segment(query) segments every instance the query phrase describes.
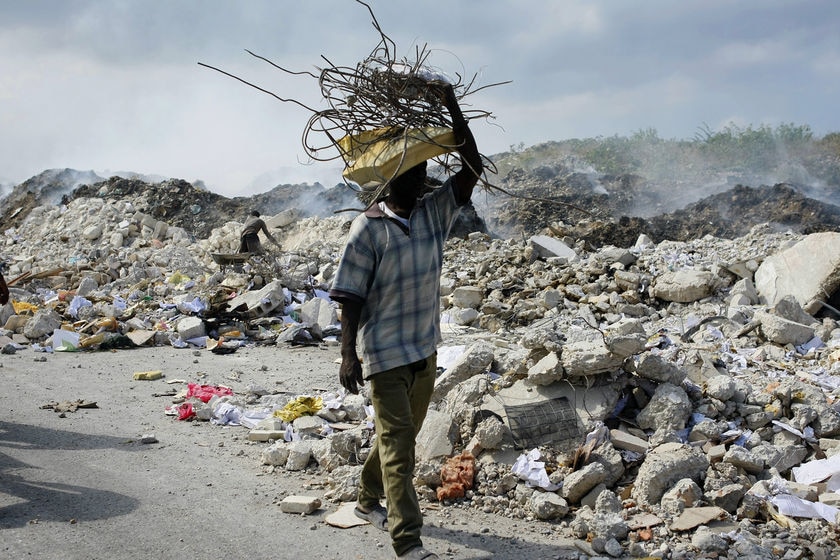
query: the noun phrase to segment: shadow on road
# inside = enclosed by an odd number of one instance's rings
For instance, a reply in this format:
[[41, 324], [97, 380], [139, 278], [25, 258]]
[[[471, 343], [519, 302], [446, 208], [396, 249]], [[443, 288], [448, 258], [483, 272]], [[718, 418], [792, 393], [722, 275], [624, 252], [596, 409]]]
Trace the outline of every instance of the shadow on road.
[[[37, 473], [42, 467], [25, 463], [2, 451], [23, 450], [76, 450], [114, 448], [125, 450], [138, 450], [141, 446], [126, 438], [92, 435], [22, 424], [0, 421], [0, 504], [14, 502], [0, 507], [0, 528], [20, 527], [36, 521], [52, 521], [65, 522], [101, 519], [128, 513], [138, 507], [138, 500], [118, 493], [56, 482], [27, 480], [17, 472], [26, 469]], [[73, 469], [72, 463], [67, 463], [68, 472]]]
[[580, 552], [571, 541], [561, 542], [556, 545], [530, 542], [523, 536], [516, 538], [514, 543], [511, 538], [496, 536], [491, 533], [485, 533], [477, 534], [461, 530], [434, 526], [435, 527], [424, 527], [423, 533], [428, 537], [452, 542], [459, 547], [468, 547], [470, 553], [468, 557], [472, 560], [530, 560], [549, 559], [554, 560], [575, 559], [579, 558]]

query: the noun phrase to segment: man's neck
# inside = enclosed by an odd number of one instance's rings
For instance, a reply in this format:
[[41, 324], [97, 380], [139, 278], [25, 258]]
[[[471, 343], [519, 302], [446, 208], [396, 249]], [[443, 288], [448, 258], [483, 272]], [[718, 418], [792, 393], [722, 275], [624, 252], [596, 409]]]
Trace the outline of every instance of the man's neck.
[[416, 199], [410, 205], [405, 201], [395, 200], [391, 198], [386, 198], [385, 203], [394, 213], [403, 218], [409, 218], [412, 211], [416, 205]]

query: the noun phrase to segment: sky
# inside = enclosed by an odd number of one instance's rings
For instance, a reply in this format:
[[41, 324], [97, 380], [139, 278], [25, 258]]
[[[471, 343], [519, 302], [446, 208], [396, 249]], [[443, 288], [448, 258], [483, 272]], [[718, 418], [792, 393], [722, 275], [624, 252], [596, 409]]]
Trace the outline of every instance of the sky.
[[[0, 0], [0, 184], [13, 185], [52, 167], [92, 170], [102, 175], [124, 171], [203, 182], [209, 190], [228, 196], [247, 196], [284, 183], [319, 182], [329, 187], [341, 182], [341, 161], [322, 150], [323, 161], [308, 160], [301, 138], [311, 111], [283, 101], [198, 64], [212, 65], [285, 98], [298, 100], [317, 110], [325, 108], [315, 78], [289, 75], [246, 53], [246, 48], [289, 70], [317, 72], [328, 63], [352, 67], [367, 57], [380, 41], [367, 8], [354, 0], [25, 0]], [[840, 130], [840, 3], [833, 0], [632, 0], [424, 0], [369, 0], [369, 4], [384, 33], [395, 42], [397, 57], [414, 60], [418, 47], [430, 50], [428, 63], [448, 75], [475, 79], [475, 88], [510, 81], [475, 92], [464, 100], [464, 105], [493, 113], [491, 121], [475, 120], [470, 124], [482, 153], [490, 156], [516, 147], [575, 138], [625, 136], [652, 128], [663, 139], [691, 139], [702, 129], [718, 130], [728, 125], [746, 126], [809, 125], [817, 137]]]

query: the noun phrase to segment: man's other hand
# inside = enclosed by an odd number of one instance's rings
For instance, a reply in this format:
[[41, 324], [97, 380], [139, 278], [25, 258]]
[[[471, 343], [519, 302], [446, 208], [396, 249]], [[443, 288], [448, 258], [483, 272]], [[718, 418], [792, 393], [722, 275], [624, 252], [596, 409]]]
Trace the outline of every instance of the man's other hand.
[[342, 361], [339, 372], [341, 385], [352, 394], [358, 394], [360, 386], [364, 386], [364, 380], [362, 374], [362, 369], [360, 361], [356, 358], [345, 357]]

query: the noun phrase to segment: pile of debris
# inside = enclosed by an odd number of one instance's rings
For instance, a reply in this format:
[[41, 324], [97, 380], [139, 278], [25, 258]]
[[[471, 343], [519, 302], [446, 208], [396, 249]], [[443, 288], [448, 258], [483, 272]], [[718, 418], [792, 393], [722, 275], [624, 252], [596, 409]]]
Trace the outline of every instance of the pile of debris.
[[[535, 236], [502, 240], [478, 231], [447, 242], [442, 283], [444, 337], [432, 407], [418, 442], [417, 488], [423, 499], [533, 521], [561, 534], [576, 536], [591, 554], [685, 557], [695, 556], [828, 557], [837, 550], [837, 515], [840, 504], [840, 338], [833, 296], [840, 286], [840, 233], [809, 234], [760, 224], [734, 240], [708, 236], [682, 241], [652, 240], [642, 235], [626, 246], [593, 246], [556, 222]], [[159, 344], [181, 347], [234, 348], [247, 344], [323, 343], [339, 334], [338, 309], [326, 296], [351, 215], [317, 219], [288, 208], [266, 219], [285, 251], [224, 271], [213, 255], [234, 252], [242, 224], [231, 219], [201, 238], [146, 211], [148, 200], [137, 191], [116, 199], [95, 196], [75, 196], [64, 205], [39, 205], [3, 236], [13, 302], [0, 309], [4, 351], [49, 351]], [[252, 440], [266, 442], [262, 462], [273, 472], [319, 468], [329, 489], [323, 498], [339, 502], [354, 500], [360, 468], [374, 436], [366, 397], [333, 392], [291, 397], [256, 389], [240, 396], [201, 386], [189, 388], [169, 413], [246, 427]]]

